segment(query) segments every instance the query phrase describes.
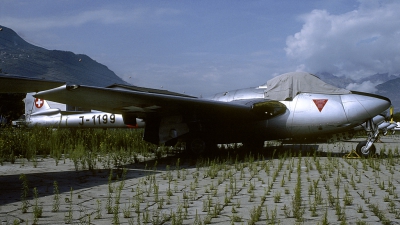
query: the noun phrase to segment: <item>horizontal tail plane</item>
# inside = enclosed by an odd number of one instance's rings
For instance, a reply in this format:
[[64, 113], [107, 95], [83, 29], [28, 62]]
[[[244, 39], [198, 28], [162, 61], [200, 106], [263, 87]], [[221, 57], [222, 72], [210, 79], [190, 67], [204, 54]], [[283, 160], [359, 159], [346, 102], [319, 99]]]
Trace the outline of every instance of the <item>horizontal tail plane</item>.
[[28, 93], [24, 99], [25, 105], [25, 115], [18, 120], [11, 123], [15, 127], [32, 127], [37, 126], [59, 128], [142, 128], [145, 124], [143, 120], [138, 118], [136, 120], [126, 123], [121, 114], [117, 114], [102, 112], [89, 112], [67, 111], [63, 111], [57, 108], [51, 108], [49, 103], [43, 99], [33, 97], [33, 93]]

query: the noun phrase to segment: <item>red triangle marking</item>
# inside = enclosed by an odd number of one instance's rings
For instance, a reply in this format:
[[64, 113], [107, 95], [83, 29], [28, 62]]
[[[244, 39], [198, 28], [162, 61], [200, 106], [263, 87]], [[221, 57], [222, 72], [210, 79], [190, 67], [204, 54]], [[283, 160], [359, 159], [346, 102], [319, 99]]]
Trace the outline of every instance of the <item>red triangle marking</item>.
[[313, 99], [314, 102], [320, 112], [321, 112], [328, 100], [329, 99]]

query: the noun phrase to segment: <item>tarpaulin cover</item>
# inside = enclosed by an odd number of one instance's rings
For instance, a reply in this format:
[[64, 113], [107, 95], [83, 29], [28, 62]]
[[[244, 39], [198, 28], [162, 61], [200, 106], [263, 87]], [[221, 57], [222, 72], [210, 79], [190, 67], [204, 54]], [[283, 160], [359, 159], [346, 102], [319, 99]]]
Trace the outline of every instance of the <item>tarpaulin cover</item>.
[[282, 100], [292, 100], [297, 94], [302, 93], [330, 94], [347, 94], [352, 93], [348, 90], [344, 89], [333, 86], [324, 82], [314, 75], [306, 72], [292, 72], [290, 73], [282, 74], [270, 80], [263, 86], [267, 86], [265, 94], [265, 98], [268, 99], [281, 101]]

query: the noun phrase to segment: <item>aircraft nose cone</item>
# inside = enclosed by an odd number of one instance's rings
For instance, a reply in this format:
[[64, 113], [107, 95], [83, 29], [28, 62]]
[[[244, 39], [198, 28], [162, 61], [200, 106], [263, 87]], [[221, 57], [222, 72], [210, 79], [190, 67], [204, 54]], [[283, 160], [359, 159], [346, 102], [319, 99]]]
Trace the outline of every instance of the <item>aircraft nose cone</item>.
[[376, 115], [381, 113], [386, 110], [391, 106], [391, 102], [390, 99], [383, 96], [373, 94], [358, 92], [353, 92], [355, 95], [360, 104], [361, 104], [371, 117], [376, 116]]
[[391, 105], [390, 99], [383, 96], [372, 94], [352, 91], [352, 94], [342, 98], [342, 103], [347, 115], [349, 122], [362, 121], [362, 122], [379, 114], [388, 109]]

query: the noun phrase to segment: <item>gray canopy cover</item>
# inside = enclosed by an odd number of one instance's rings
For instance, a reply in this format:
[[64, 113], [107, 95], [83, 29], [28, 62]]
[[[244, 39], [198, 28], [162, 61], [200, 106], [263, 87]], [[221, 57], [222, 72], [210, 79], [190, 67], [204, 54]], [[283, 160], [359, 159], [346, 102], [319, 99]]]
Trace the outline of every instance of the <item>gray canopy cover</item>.
[[268, 99], [280, 101], [283, 100], [292, 100], [297, 94], [302, 93], [330, 94], [347, 94], [352, 93], [348, 90], [344, 89], [333, 86], [324, 82], [314, 75], [306, 72], [290, 72], [276, 77], [268, 81], [264, 86], [267, 86], [267, 89], [265, 93], [265, 98]]

